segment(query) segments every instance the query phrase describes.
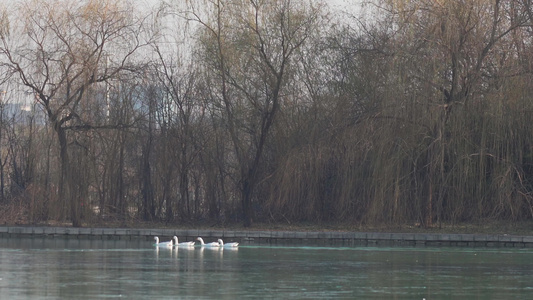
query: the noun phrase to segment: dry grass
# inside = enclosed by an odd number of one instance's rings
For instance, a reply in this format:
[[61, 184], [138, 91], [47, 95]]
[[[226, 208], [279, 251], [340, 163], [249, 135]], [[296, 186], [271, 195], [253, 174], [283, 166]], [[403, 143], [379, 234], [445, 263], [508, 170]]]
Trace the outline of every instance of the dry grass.
[[12, 203], [0, 205], [0, 224], [8, 225], [15, 224], [17, 225], [22, 224], [29, 224], [28, 215], [28, 211], [27, 206], [17, 202], [12, 202]]

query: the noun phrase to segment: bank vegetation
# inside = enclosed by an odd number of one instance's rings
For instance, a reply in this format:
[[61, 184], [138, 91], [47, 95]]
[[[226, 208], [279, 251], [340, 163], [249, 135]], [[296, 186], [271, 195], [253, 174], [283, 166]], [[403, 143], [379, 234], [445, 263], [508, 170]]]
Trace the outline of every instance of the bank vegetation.
[[213, 0], [148, 2], [120, 0], [21, 0], [4, 3], [0, 15], [0, 209], [4, 222], [42, 223], [52, 220], [82, 226], [108, 220], [123, 222], [163, 222], [169, 224], [187, 224], [206, 221], [221, 224], [287, 223], [416, 224], [427, 227], [445, 224], [493, 221], [515, 222], [533, 219], [533, 10], [530, 0], [373, 0], [356, 2], [350, 12], [327, 6], [327, 1], [295, 0]]

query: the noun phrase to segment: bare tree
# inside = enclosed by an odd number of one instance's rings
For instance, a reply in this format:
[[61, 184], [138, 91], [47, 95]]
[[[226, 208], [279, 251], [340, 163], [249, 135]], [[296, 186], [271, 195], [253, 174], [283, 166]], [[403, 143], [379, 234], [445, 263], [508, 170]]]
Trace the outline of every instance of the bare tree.
[[34, 1], [22, 1], [11, 13], [10, 32], [0, 35], [0, 53], [5, 67], [36, 95], [37, 101], [44, 111], [57, 137], [60, 156], [61, 174], [59, 184], [59, 196], [70, 208], [70, 218], [74, 226], [81, 226], [79, 190], [81, 186], [76, 180], [77, 168], [70, 158], [69, 149], [70, 142], [69, 131], [94, 129], [104, 124], [91, 124], [81, 112], [82, 102], [91, 100], [86, 98], [86, 92], [90, 86], [110, 80], [123, 71], [134, 69], [134, 54], [146, 43], [142, 37], [145, 20], [137, 16], [131, 2], [118, 0], [95, 0], [81, 1], [59, 0], [51, 1], [38, 0]]
[[[505, 66], [510, 58], [511, 39], [517, 30], [528, 24], [526, 5], [521, 1], [509, 0], [487, 1], [405, 1], [387, 0], [370, 2], [377, 3], [386, 19], [381, 24], [387, 47], [383, 53], [392, 58], [391, 62], [394, 66], [385, 77], [389, 82], [389, 91], [397, 91], [388, 95], [382, 93], [381, 99], [388, 99], [378, 111], [380, 117], [389, 117], [397, 123], [396, 128], [408, 127], [415, 123], [419, 129], [413, 129], [413, 134], [421, 135], [417, 146], [425, 150], [411, 156], [413, 182], [406, 186], [406, 190], [413, 191], [415, 202], [413, 207], [418, 207], [417, 218], [424, 226], [432, 226], [435, 220], [442, 220], [446, 209], [463, 209], [477, 216], [485, 215], [483, 206], [490, 189], [487, 178], [489, 173], [487, 161], [492, 155], [487, 152], [487, 119], [482, 112], [488, 108], [494, 95], [501, 92], [497, 82], [511, 74]], [[463, 202], [458, 205], [455, 192], [458, 184], [453, 177], [460, 169], [467, 173], [471, 165], [461, 168], [466, 161], [471, 161], [470, 153], [459, 153], [455, 147], [465, 147], [462, 142], [477, 144], [477, 149], [472, 149], [477, 160], [475, 169], [480, 172], [471, 178], [479, 179], [473, 186], [464, 190], [477, 190], [467, 198], [476, 199], [477, 204], [469, 207]], [[481, 140], [469, 139], [463, 140], [463, 126], [471, 126], [475, 115], [481, 119]], [[399, 130], [391, 130], [393, 137]], [[383, 129], [391, 124], [385, 123]], [[381, 36], [371, 35], [377, 39]], [[396, 189], [389, 186], [389, 190]]]
[[302, 46], [315, 26], [319, 10], [309, 2], [284, 0], [276, 1], [219, 1], [206, 1], [208, 18], [203, 18], [200, 13], [193, 11], [190, 17], [202, 25], [203, 60], [207, 62], [206, 68], [211, 74], [213, 87], [211, 96], [214, 102], [218, 101], [223, 110], [225, 124], [232, 143], [238, 171], [237, 180], [241, 195], [242, 213], [244, 226], [251, 226], [253, 218], [253, 202], [255, 190], [261, 179], [259, 174], [267, 141], [283, 98], [283, 91], [288, 82], [288, 75], [295, 51]]

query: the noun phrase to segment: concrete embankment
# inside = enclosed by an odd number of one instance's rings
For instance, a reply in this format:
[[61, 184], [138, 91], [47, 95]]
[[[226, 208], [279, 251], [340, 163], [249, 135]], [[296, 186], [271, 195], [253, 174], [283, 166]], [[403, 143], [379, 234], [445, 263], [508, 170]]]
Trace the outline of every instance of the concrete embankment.
[[181, 229], [143, 229], [121, 228], [88, 228], [54, 227], [10, 226], [0, 226], [0, 237], [35, 237], [93, 239], [122, 239], [126, 240], [137, 239], [151, 240], [155, 235], [165, 239], [176, 235], [183, 240], [192, 240], [199, 236], [207, 240], [221, 238], [227, 241], [237, 241], [243, 244], [271, 244], [321, 246], [448, 246], [473, 247], [500, 247], [533, 248], [533, 236], [474, 234], [417, 233], [382, 233], [362, 232], [280, 231], [232, 230], [203, 230]]

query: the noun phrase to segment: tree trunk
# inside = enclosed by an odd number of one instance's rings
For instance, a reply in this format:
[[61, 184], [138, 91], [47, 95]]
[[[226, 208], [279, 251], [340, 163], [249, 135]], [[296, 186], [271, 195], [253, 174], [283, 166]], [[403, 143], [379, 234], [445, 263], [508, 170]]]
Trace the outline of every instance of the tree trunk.
[[142, 162], [141, 169], [141, 174], [142, 182], [141, 180], [143, 203], [143, 219], [146, 221], [150, 221], [154, 219], [155, 213], [153, 190], [151, 179], [150, 153], [151, 143], [151, 138], [149, 138], [149, 141], [143, 152]]
[[70, 215], [73, 227], [81, 227], [80, 208], [78, 200], [73, 194], [75, 181], [72, 177], [69, 155], [68, 154], [68, 144], [66, 130], [61, 125], [56, 123], [54, 127], [57, 134], [60, 150], [60, 163], [61, 173], [59, 187], [59, 193], [60, 201], [64, 203], [67, 208], [68, 203], [70, 206]]
[[253, 179], [248, 178], [244, 178], [242, 189], [242, 202], [243, 222], [243, 226], [246, 227], [251, 227], [253, 221], [252, 198], [254, 186]]

